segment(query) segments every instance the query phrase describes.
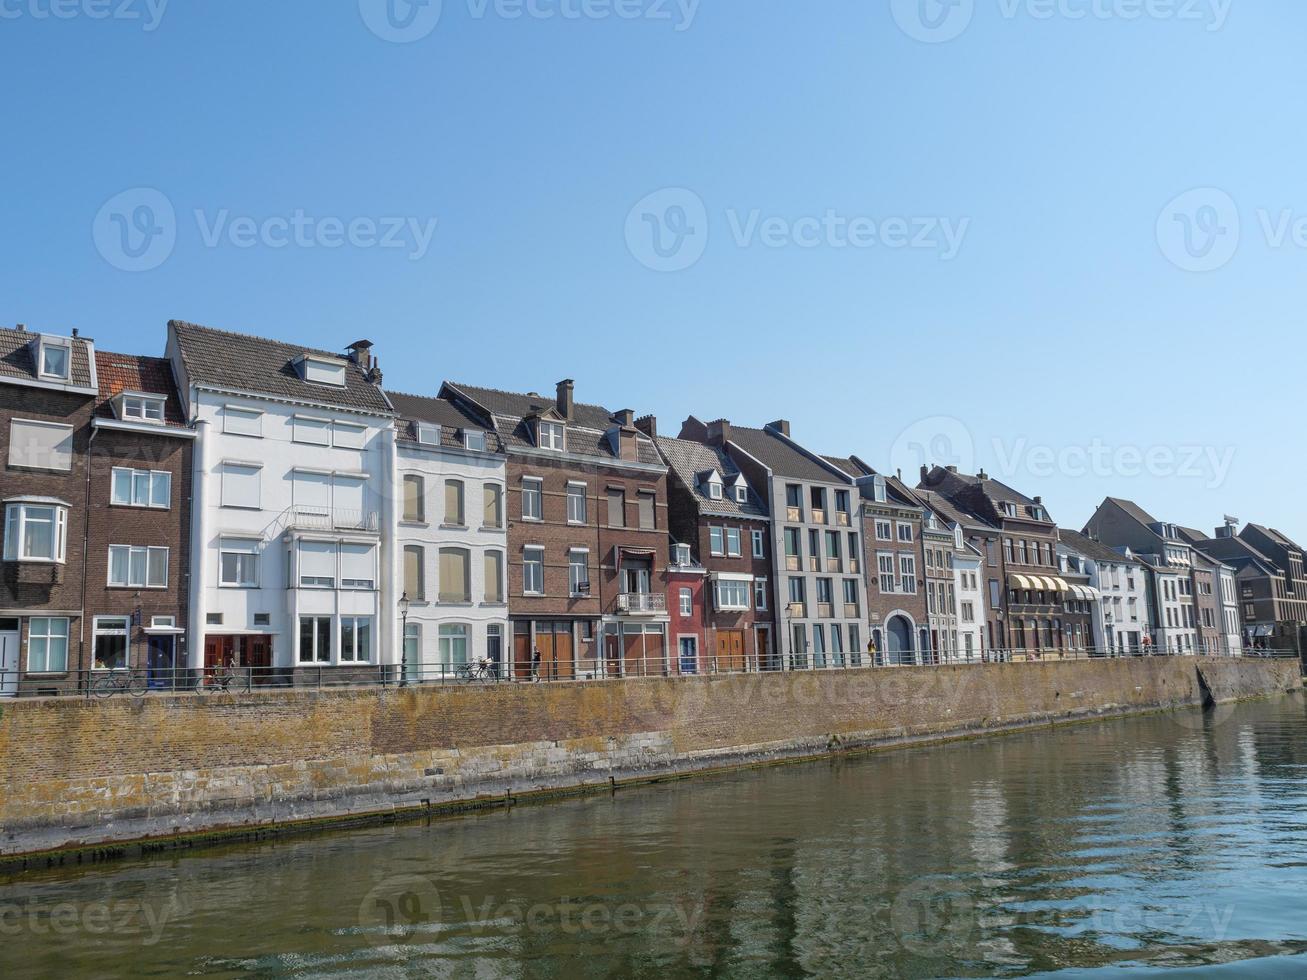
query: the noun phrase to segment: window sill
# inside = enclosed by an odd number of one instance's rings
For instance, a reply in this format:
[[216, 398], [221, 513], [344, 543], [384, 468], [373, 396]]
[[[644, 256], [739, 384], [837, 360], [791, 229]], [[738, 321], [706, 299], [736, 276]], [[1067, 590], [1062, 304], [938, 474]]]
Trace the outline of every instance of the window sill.
[[489, 533], [503, 533], [505, 529], [502, 525], [483, 525], [478, 528], [478, 532]]
[[53, 679], [63, 679], [70, 676], [69, 671], [41, 672], [28, 671], [20, 674], [20, 678]]
[[437, 601], [436, 605], [445, 608], [470, 608], [475, 604], [469, 599], [448, 599], [442, 598]]
[[116, 509], [129, 510], [144, 510], [166, 512], [172, 510], [171, 505], [164, 506], [141, 504], [129, 504], [111, 501], [108, 506], [112, 510]]
[[528, 517], [524, 516], [520, 518], [521, 522], [526, 523], [540, 524], [544, 522], [542, 518], [534, 517]]
[[224, 583], [219, 582], [218, 588], [222, 589], [237, 590], [250, 590], [259, 588], [258, 584], [246, 584]]
[[161, 586], [129, 585], [115, 584], [110, 584], [105, 587], [107, 591], [115, 591], [119, 592], [134, 591], [162, 592], [168, 590], [169, 586], [165, 585]]
[[398, 523], [400, 527], [424, 528], [428, 528], [429, 525], [426, 521], [413, 519], [401, 519]]
[[469, 527], [464, 524], [453, 524], [443, 523], [438, 526], [440, 530], [457, 531], [468, 531]]
[[491, 601], [487, 600], [480, 603], [480, 608], [490, 608], [503, 609], [507, 608], [507, 603], [503, 601]]

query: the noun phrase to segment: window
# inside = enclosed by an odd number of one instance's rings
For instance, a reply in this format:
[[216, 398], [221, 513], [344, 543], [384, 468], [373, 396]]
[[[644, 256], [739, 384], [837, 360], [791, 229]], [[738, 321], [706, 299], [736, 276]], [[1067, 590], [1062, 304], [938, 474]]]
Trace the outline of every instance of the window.
[[497, 624], [489, 624], [486, 628], [486, 657], [492, 663], [495, 675], [499, 677], [503, 654], [502, 644], [503, 632], [501, 625]]
[[305, 381], [313, 383], [329, 385], [337, 387], [344, 387], [346, 382], [346, 367], [344, 362], [336, 359], [319, 358], [306, 355], [301, 360], [302, 375]]
[[220, 542], [219, 563], [219, 582], [222, 587], [258, 588], [259, 541], [254, 539], [222, 538]]
[[741, 532], [739, 528], [725, 528], [726, 540], [726, 552], [728, 557], [739, 557], [742, 555], [741, 544]]
[[484, 601], [488, 603], [504, 603], [503, 573], [503, 553], [499, 551], [486, 551], [484, 555]]
[[523, 555], [523, 592], [528, 595], [544, 595], [543, 575], [544, 571], [544, 551], [540, 548], [525, 548]]
[[337, 566], [336, 555], [336, 544], [329, 542], [300, 540], [298, 549], [299, 571], [299, 585], [304, 588], [321, 588], [330, 589], [335, 587]]
[[642, 491], [637, 495], [639, 528], [643, 530], [656, 529], [656, 499], [653, 493]]
[[706, 484], [709, 498], [713, 500], [721, 500], [723, 496], [723, 489], [722, 484], [717, 480], [717, 476], [714, 472], [709, 478]]
[[896, 573], [894, 563], [894, 558], [892, 554], [878, 554], [879, 590], [884, 594], [890, 594], [896, 592]]
[[[848, 624], [849, 649], [851, 653], [860, 653], [861, 651], [859, 626], [856, 624]], [[854, 663], [859, 664], [861, 660], [855, 659]]]
[[364, 449], [367, 430], [365, 426], [337, 421], [332, 423], [332, 443], [336, 448], [359, 449]]
[[806, 600], [806, 591], [804, 578], [799, 577], [791, 577], [788, 582], [789, 601], [792, 604], [802, 605]]
[[915, 558], [905, 555], [899, 555], [902, 592], [913, 595], [917, 590], [917, 582], [915, 572]]
[[167, 615], [165, 616], [151, 616], [151, 628], [175, 628], [176, 624], [176, 616]]
[[735, 498], [737, 503], [744, 504], [748, 502], [748, 490], [747, 486], [741, 484], [734, 487]]
[[719, 580], [714, 582], [715, 607], [720, 610], [741, 611], [750, 609], [750, 582], [740, 580]]
[[170, 507], [171, 491], [171, 474], [167, 472], [114, 467], [112, 471], [111, 488], [111, 503], [115, 505], [166, 509]]
[[292, 438], [294, 442], [322, 446], [329, 446], [332, 440], [330, 420], [300, 416], [296, 415], [292, 421]]
[[607, 491], [607, 524], [611, 527], [620, 528], [625, 526], [625, 493], [623, 489], [610, 487]]
[[439, 549], [439, 601], [446, 603], [471, 603], [470, 566], [470, 552], [465, 549], [448, 547]]
[[802, 494], [800, 485], [790, 484], [786, 486], [786, 500], [787, 508], [800, 509], [802, 505]]
[[29, 619], [28, 654], [28, 671], [34, 673], [59, 673], [67, 670], [67, 662], [69, 631], [69, 619], [37, 617]]
[[64, 562], [66, 551], [67, 523], [67, 509], [61, 505], [16, 502], [6, 505], [3, 559], [11, 561], [25, 561]]
[[784, 545], [787, 558], [794, 559], [794, 563], [790, 563], [790, 567], [794, 569], [798, 568], [797, 562], [800, 557], [800, 534], [799, 529], [788, 527], [784, 529]]
[[223, 409], [223, 433], [254, 437], [262, 437], [262, 422], [263, 414], [260, 410], [243, 408], [227, 404]]
[[677, 543], [673, 545], [673, 564], [684, 566], [688, 566], [692, 564], [691, 546], [687, 544]]
[[423, 476], [409, 474], [403, 477], [403, 505], [402, 520], [410, 522], [423, 522], [425, 518], [425, 493]]
[[448, 479], [445, 483], [445, 510], [444, 521], [445, 525], [461, 527], [465, 525], [464, 500], [464, 485], [462, 481]]
[[724, 553], [724, 529], [721, 527], [709, 527], [710, 541], [710, 554], [713, 556], [722, 556]]
[[367, 663], [371, 661], [372, 643], [372, 618], [344, 616], [341, 619], [341, 639], [340, 662]]
[[108, 550], [109, 562], [108, 585], [112, 587], [166, 588], [168, 584], [168, 570], [169, 552], [168, 548], [111, 545]]
[[755, 529], [751, 531], [751, 549], [752, 557], [756, 559], [760, 559], [765, 557], [765, 544], [764, 531]]
[[910, 543], [913, 541], [913, 528], [911, 524], [903, 523], [897, 524], [897, 534], [899, 542]]
[[224, 621], [224, 617], [222, 613], [215, 613], [211, 612], [206, 614], [206, 625], [222, 625]]
[[541, 480], [534, 478], [523, 479], [521, 491], [522, 509], [522, 520], [537, 521], [542, 520], [542, 502], [543, 492]]
[[373, 545], [360, 543], [341, 543], [340, 548], [340, 572], [341, 588], [348, 590], [373, 590], [376, 586], [375, 557], [376, 552]]
[[417, 431], [417, 439], [420, 445], [431, 446], [436, 446], [440, 445], [441, 439], [441, 429], [439, 425], [418, 422], [416, 427]]
[[501, 528], [503, 524], [502, 489], [500, 485], [493, 483], [483, 484], [483, 526], [490, 528]]
[[93, 670], [120, 670], [128, 668], [128, 632], [129, 620], [125, 617], [95, 617], [94, 624]]
[[121, 418], [125, 419], [157, 424], [164, 422], [164, 399], [160, 397], [151, 397], [139, 395], [123, 395], [121, 405]]
[[466, 449], [473, 451], [484, 452], [486, 448], [486, 432], [479, 430], [465, 430], [464, 435], [464, 445]]
[[588, 595], [590, 591], [589, 573], [588, 564], [589, 552], [583, 549], [571, 549], [569, 553], [569, 591], [572, 596]]
[[67, 472], [72, 470], [73, 427], [69, 425], [16, 419], [12, 419], [10, 425], [9, 466]]
[[759, 611], [766, 611], [768, 607], [768, 579], [764, 578], [757, 578], [754, 582], [754, 602], [755, 608]]
[[333, 506], [340, 519], [352, 522], [361, 522], [365, 516], [365, 495], [366, 477], [338, 473], [333, 476], [332, 484]]
[[891, 522], [887, 520], [878, 520], [875, 521], [875, 534], [877, 540], [888, 541], [892, 540], [893, 536]]
[[226, 507], [250, 509], [259, 509], [261, 499], [260, 486], [261, 468], [256, 464], [222, 463], [221, 484], [221, 506]]
[[679, 591], [679, 614], [683, 617], [688, 617], [692, 615], [693, 609], [693, 591], [689, 588], [681, 588]]
[[539, 448], [561, 452], [564, 448], [564, 427], [562, 423], [541, 421], [538, 425], [538, 440]]
[[424, 552], [421, 546], [409, 545], [404, 547], [404, 594], [412, 601], [420, 602], [425, 601], [424, 574]]
[[468, 663], [467, 652], [467, 627], [463, 625], [441, 625], [438, 631], [438, 647], [441, 664], [445, 667], [457, 667], [464, 666]]
[[832, 604], [833, 598], [833, 589], [831, 579], [825, 578], [820, 578], [816, 580], [817, 592], [817, 600], [819, 604], [824, 605]]
[[40, 343], [40, 369], [39, 374], [43, 377], [54, 378], [60, 380], [68, 380], [70, 376], [70, 347], [65, 344], [42, 339]]
[[856, 607], [858, 604], [858, 583], [856, 579], [843, 579], [843, 600], [845, 604]]
[[567, 523], [583, 525], [587, 522], [587, 500], [586, 495], [587, 489], [585, 484], [575, 483], [568, 483], [566, 490]]
[[299, 654], [299, 663], [329, 663], [331, 659], [332, 637], [332, 618], [328, 616], [301, 616], [300, 621]]

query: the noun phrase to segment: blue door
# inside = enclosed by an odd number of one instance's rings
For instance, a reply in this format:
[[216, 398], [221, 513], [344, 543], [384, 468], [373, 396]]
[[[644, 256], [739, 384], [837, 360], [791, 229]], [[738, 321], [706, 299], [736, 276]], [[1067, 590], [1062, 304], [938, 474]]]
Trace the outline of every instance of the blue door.
[[681, 674], [697, 674], [697, 637], [681, 637], [679, 641], [679, 662]]

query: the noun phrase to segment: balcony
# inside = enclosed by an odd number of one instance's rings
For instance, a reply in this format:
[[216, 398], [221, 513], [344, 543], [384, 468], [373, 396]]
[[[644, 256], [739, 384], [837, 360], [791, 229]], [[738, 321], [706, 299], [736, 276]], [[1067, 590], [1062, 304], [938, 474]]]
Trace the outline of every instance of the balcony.
[[819, 602], [817, 605], [817, 618], [827, 620], [834, 618], [833, 603], [823, 603]]
[[808, 567], [810, 571], [816, 572], [821, 570], [821, 558], [814, 556], [810, 556], [808, 560]]
[[844, 619], [860, 619], [860, 613], [858, 604], [854, 603], [844, 603]]
[[788, 506], [786, 512], [786, 521], [793, 523], [803, 523], [802, 507]]
[[319, 531], [358, 531], [377, 532], [379, 528], [378, 512], [357, 510], [308, 507], [292, 507], [285, 512], [286, 524], [288, 528]]
[[845, 512], [836, 512], [836, 525], [849, 528], [851, 521], [849, 513]]
[[850, 574], [858, 574], [860, 570], [858, 559], [852, 557], [849, 561], [849, 570]]
[[812, 523], [817, 524], [826, 524], [826, 514], [824, 509], [815, 508], [811, 511], [812, 519]]
[[627, 615], [654, 615], [666, 612], [666, 595], [659, 593], [623, 593], [618, 596], [618, 612]]
[[841, 559], [837, 558], [826, 558], [826, 571], [839, 573], [842, 572]]
[[787, 615], [791, 618], [801, 619], [807, 617], [807, 606], [805, 602], [790, 602], [787, 606]]
[[786, 557], [786, 569], [789, 571], [801, 571], [801, 561], [798, 556], [790, 555]]

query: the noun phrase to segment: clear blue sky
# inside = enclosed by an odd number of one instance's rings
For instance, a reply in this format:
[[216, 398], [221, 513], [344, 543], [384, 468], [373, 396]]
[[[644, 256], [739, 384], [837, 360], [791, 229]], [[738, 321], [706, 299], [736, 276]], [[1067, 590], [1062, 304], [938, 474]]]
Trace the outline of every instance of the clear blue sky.
[[[1078, 527], [1105, 493], [1129, 496], [1159, 515], [1209, 530], [1226, 511], [1307, 537], [1301, 512], [1306, 240], [1273, 242], [1257, 216], [1307, 215], [1302, 57], [1307, 7], [1290, 0], [962, 0], [956, 9], [925, 3], [956, 39], [923, 43], [915, 2], [710, 0], [687, 14], [674, 0], [620, 0], [637, 18], [566, 17], [582, 0], [536, 0], [536, 14], [510, 19], [508, 1], [446, 0], [429, 35], [403, 44], [383, 40], [367, 23], [430, 26], [431, 7], [384, 12], [374, 0], [170, 2], [152, 31], [147, 0], [113, 0], [142, 19], [95, 19], [96, 0], [71, 0], [72, 18], [44, 17], [51, 0], [6, 0], [0, 33], [5, 88], [0, 321], [59, 331], [77, 326], [107, 349], [161, 353], [168, 317], [338, 348], [364, 335], [375, 342], [390, 387], [432, 392], [442, 377], [539, 392], [574, 376], [579, 399], [656, 413], [666, 433], [689, 413], [754, 425], [786, 416], [800, 440], [825, 453], [858, 453], [880, 467], [915, 466], [914, 442], [982, 467], [1046, 501], [1059, 522]], [[429, 248], [275, 246], [277, 230], [241, 248], [233, 219], [290, 217], [438, 220]], [[175, 210], [175, 242], [155, 269], [126, 272], [103, 254], [135, 210], [106, 202], [133, 188], [155, 188]], [[939, 248], [849, 247], [813, 222], [830, 213], [892, 235], [886, 219], [944, 218], [966, 232], [951, 259]], [[665, 195], [632, 216], [637, 201], [664, 188], [686, 188], [705, 210], [685, 215], [699, 259], [678, 272], [649, 269], [646, 214], [682, 228]], [[750, 213], [815, 244], [772, 247]], [[1184, 220], [1209, 237], [1172, 262]], [[1140, 476], [1130, 450], [1177, 453]], [[1186, 216], [1163, 212], [1177, 194], [1203, 191]], [[1185, 466], [1188, 447], [1209, 451], [1200, 466]], [[227, 216], [214, 246], [204, 239]]]

